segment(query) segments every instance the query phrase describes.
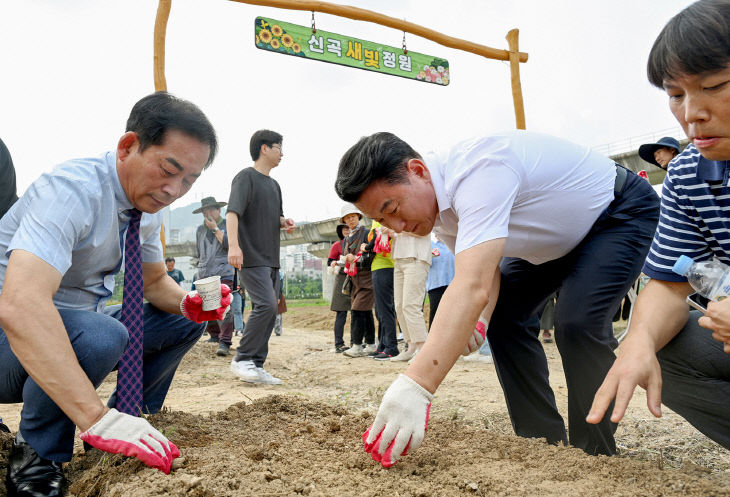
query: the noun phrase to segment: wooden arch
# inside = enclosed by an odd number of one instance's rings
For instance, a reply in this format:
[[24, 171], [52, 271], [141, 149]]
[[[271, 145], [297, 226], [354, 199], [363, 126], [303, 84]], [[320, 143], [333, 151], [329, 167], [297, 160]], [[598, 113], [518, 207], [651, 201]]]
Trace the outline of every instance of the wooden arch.
[[[518, 50], [518, 29], [512, 29], [506, 34], [509, 50], [497, 49], [452, 37], [443, 34], [416, 24], [357, 7], [339, 5], [321, 1], [305, 0], [230, 0], [237, 2], [293, 10], [299, 10], [326, 13], [355, 20], [370, 22], [410, 33], [430, 40], [447, 47], [469, 52], [491, 59], [509, 61], [510, 67], [512, 92], [517, 129], [526, 129], [524, 108], [519, 71], [519, 63], [528, 61], [528, 54]], [[159, 0], [154, 33], [154, 81], [156, 90], [166, 90], [165, 67], [165, 36], [172, 0]]]

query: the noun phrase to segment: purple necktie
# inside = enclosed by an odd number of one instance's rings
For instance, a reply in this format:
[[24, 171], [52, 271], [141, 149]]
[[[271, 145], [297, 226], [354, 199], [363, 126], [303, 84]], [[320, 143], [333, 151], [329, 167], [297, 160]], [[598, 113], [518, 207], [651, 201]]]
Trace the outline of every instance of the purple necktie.
[[129, 335], [129, 344], [123, 355], [119, 361], [117, 381], [117, 398], [116, 407], [120, 412], [137, 416], [141, 413], [143, 401], [143, 278], [140, 252], [139, 229], [141, 212], [135, 208], [128, 211], [131, 215], [126, 234], [124, 255], [125, 263], [123, 302], [121, 322], [127, 327]]

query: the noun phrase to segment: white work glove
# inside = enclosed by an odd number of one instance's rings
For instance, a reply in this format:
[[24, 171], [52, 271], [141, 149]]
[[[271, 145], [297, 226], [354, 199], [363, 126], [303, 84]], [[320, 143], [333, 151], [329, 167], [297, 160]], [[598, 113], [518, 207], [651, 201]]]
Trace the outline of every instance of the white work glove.
[[481, 315], [469, 340], [462, 354], [463, 356], [467, 356], [477, 351], [482, 346], [486, 339], [486, 335], [489, 323]]
[[79, 435], [81, 439], [96, 448], [109, 453], [118, 453], [138, 459], [148, 466], [158, 469], [166, 474], [170, 472], [172, 461], [181, 455], [178, 448], [151, 425], [146, 419], [122, 413], [112, 408], [94, 425]]
[[408, 376], [401, 373], [384, 394], [378, 413], [373, 424], [363, 435], [364, 448], [376, 462], [380, 462], [385, 469], [394, 465], [401, 456], [405, 456], [409, 450], [415, 450], [421, 445], [427, 428], [431, 403], [434, 396]]

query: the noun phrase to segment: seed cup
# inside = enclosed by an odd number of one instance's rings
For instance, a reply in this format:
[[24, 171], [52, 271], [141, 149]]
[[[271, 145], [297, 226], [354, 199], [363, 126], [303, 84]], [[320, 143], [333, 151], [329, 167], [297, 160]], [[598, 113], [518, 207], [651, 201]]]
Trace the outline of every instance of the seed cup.
[[209, 311], [218, 309], [221, 304], [221, 281], [220, 276], [211, 276], [194, 282], [196, 290], [203, 300], [202, 307], [203, 311]]

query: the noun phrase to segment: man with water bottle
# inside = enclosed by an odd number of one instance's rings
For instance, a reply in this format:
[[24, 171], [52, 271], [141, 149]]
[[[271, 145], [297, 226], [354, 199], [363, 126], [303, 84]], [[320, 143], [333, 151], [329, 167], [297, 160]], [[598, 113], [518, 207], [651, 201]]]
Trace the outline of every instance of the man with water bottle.
[[637, 300], [629, 333], [621, 346], [620, 354], [595, 396], [587, 422], [599, 423], [615, 398], [610, 420], [621, 421], [637, 384], [647, 390], [647, 407], [657, 417], [661, 416], [662, 402], [687, 420], [707, 436], [730, 450], [730, 299], [710, 301], [705, 314], [695, 310], [689, 312], [685, 299], [694, 291], [681, 267], [683, 255], [700, 262], [715, 258], [725, 264], [730, 264], [730, 125], [730, 0], [700, 0], [685, 9], [669, 21], [655, 42], [649, 57], [648, 74], [650, 82], [668, 93], [670, 108], [692, 143], [669, 165], [662, 192], [660, 221], [643, 272], [652, 278]]

